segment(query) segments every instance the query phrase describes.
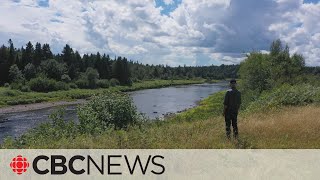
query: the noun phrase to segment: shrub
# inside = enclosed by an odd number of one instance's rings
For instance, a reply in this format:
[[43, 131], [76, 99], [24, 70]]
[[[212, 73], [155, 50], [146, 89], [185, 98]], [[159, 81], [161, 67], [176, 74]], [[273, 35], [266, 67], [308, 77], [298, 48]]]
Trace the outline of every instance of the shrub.
[[55, 85], [55, 90], [69, 90], [70, 88], [70, 87], [67, 83], [59, 81], [59, 83], [58, 81]]
[[45, 77], [36, 77], [38, 78], [31, 79], [29, 82], [29, 86], [32, 91], [43, 92], [47, 92], [56, 90], [56, 81], [52, 79], [49, 79]]
[[110, 84], [109, 80], [103, 79], [97, 81], [97, 86], [101, 88], [107, 88], [111, 85]]
[[5, 83], [4, 86], [5, 87], [10, 87], [10, 84], [9, 83]]
[[87, 80], [88, 79], [86, 79], [82, 77], [75, 82], [77, 86], [78, 87], [82, 89], [87, 88], [88, 88], [89, 84]]
[[131, 99], [128, 95], [124, 94], [113, 93], [109, 93], [93, 97], [94, 98], [84, 105], [81, 106], [78, 111], [78, 115], [80, 123], [79, 128], [82, 133], [90, 133], [92, 134], [97, 133], [112, 127], [116, 129], [121, 129], [126, 128], [130, 125], [138, 122], [140, 117]]
[[36, 68], [32, 63], [28, 63], [24, 68], [23, 72], [26, 79], [29, 80], [32, 78], [35, 78], [36, 76]]
[[41, 68], [43, 72], [47, 75], [47, 77], [57, 80], [61, 80], [62, 75], [63, 75], [67, 72], [67, 68], [66, 64], [60, 63], [54, 59], [48, 59], [50, 60], [43, 61], [41, 64]]
[[71, 89], [77, 89], [78, 88], [77, 84], [73, 83], [70, 83], [69, 85]]
[[18, 95], [19, 95], [18, 91], [12, 90], [6, 90], [2, 92], [1, 95], [5, 96], [9, 96], [12, 97]]
[[274, 89], [270, 91], [263, 92], [257, 100], [251, 103], [246, 110], [247, 111], [258, 111], [272, 109], [276, 109], [282, 106], [296, 106], [309, 104], [314, 103], [320, 103], [320, 87], [315, 87], [308, 84], [292, 85], [288, 85], [286, 84]]
[[114, 87], [115, 86], [120, 85], [120, 83], [117, 79], [113, 78], [110, 80], [110, 86]]
[[77, 86], [80, 88], [88, 88], [93, 89], [97, 87], [97, 83], [99, 76], [99, 74], [97, 70], [93, 68], [89, 67], [90, 68], [87, 68], [86, 72], [81, 74], [79, 79], [76, 82]]
[[22, 72], [21, 72], [16, 64], [15, 64], [11, 66], [9, 70], [9, 76], [10, 82], [20, 82], [24, 80], [24, 78]]
[[29, 86], [25, 85], [23, 86], [22, 86], [20, 90], [23, 92], [30, 92], [31, 90]]
[[96, 88], [97, 83], [99, 76], [99, 74], [97, 70], [93, 68], [89, 68], [91, 67], [87, 68], [86, 73], [85, 72], [88, 82], [89, 88], [93, 88], [92, 89]]
[[13, 89], [20, 90], [22, 88], [23, 84], [20, 82], [14, 82], [10, 84], [10, 88]]
[[68, 83], [71, 82], [71, 77], [70, 79], [69, 75], [65, 74], [61, 76], [61, 80], [64, 82]]

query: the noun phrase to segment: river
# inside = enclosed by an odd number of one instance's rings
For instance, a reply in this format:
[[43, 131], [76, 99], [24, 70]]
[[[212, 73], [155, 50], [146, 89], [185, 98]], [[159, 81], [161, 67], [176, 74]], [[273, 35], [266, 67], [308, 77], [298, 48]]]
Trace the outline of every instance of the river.
[[[227, 89], [226, 83], [217, 83], [215, 84], [203, 84], [179, 86], [156, 89], [141, 90], [128, 93], [132, 98], [139, 112], [144, 114], [151, 119], [159, 118], [163, 118], [165, 114], [176, 113], [196, 106], [197, 102], [216, 92]], [[17, 113], [1, 114], [0, 117], [0, 143], [2, 143], [5, 137], [10, 136], [15, 137], [19, 137], [30, 129], [35, 127], [44, 122], [50, 122], [49, 115], [57, 109], [58, 107], [44, 109]], [[78, 107], [74, 106], [65, 106], [65, 120], [73, 120], [77, 121], [76, 108]]]

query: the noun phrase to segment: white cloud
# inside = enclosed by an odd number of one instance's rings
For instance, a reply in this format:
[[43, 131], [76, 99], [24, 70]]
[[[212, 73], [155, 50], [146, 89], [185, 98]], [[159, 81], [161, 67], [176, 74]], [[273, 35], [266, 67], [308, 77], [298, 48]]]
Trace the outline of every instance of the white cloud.
[[174, 0], [164, 0], [162, 1], [166, 4], [164, 5], [169, 5], [174, 4]]
[[[89, 53], [99, 51], [128, 57], [148, 64], [191, 65], [202, 65], [239, 63], [243, 58], [243, 54], [252, 50], [260, 50], [267, 51], [272, 40], [280, 38], [290, 45], [292, 52], [302, 53], [306, 57], [307, 65], [320, 65], [320, 25], [318, 21], [320, 17], [320, 4], [303, 4], [302, 0], [222, 0], [185, 0], [172, 12], [168, 15], [161, 15], [162, 7], [156, 8], [154, 0], [81, 0], [77, 1], [51, 0], [48, 7], [39, 7], [36, 0], [22, 0], [18, 3], [10, 0], [3, 0], [0, 5], [0, 40], [3, 44], [11, 37], [17, 45], [25, 44], [28, 40], [51, 43], [56, 51], [60, 51], [66, 42], [82, 53]], [[174, 4], [174, 0], [163, 0], [166, 5]]]

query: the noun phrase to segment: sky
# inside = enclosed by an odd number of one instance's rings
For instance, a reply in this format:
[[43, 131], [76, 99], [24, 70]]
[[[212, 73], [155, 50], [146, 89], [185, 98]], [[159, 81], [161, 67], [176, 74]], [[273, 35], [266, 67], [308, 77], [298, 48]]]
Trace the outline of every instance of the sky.
[[49, 43], [54, 53], [60, 53], [67, 43], [82, 54], [97, 52], [126, 57], [147, 64], [166, 64], [172, 66], [185, 65], [194, 66], [230, 64], [239, 64], [248, 52], [255, 51], [268, 52], [271, 42], [279, 38], [290, 47], [291, 53], [298, 53], [304, 55], [307, 66], [320, 66], [320, 0], [187, 0], [74, 0], [70, 1], [60, 0], [0, 0], [0, 44], [6, 44], [10, 38], [16, 47], [26, 46], [27, 41], [45, 43]]

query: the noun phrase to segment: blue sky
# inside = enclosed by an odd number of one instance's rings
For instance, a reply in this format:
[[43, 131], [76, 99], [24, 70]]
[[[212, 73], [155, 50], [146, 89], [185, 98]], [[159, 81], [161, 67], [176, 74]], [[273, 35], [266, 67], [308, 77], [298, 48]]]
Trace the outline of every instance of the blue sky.
[[37, 0], [38, 5], [42, 7], [49, 7], [49, 0]]
[[2, 0], [0, 6], [0, 44], [6, 44], [8, 39], [12, 39], [16, 47], [24, 46], [28, 41], [51, 44], [52, 50], [56, 53], [60, 53], [63, 47], [67, 43], [82, 54], [100, 52], [115, 55], [125, 56], [131, 59], [150, 64], [166, 64], [174, 66], [183, 65], [203, 65], [238, 64], [244, 59], [245, 54], [253, 50], [267, 52], [272, 41], [279, 38], [290, 46], [291, 52], [303, 54], [306, 60], [307, 65], [320, 65], [320, 5], [319, 0], [205, 0], [112, 0], [105, 1], [99, 0], [75, 0], [71, 1], [59, 0]]
[[318, 3], [320, 0], [304, 0], [305, 3]]
[[182, 0], [174, 0], [170, 1], [172, 2], [172, 4], [168, 4], [168, 2], [166, 5], [165, 1], [161, 0], [155, 0], [156, 6], [157, 7], [161, 7], [164, 9], [160, 12], [163, 14], [168, 15], [172, 12], [181, 4]]

